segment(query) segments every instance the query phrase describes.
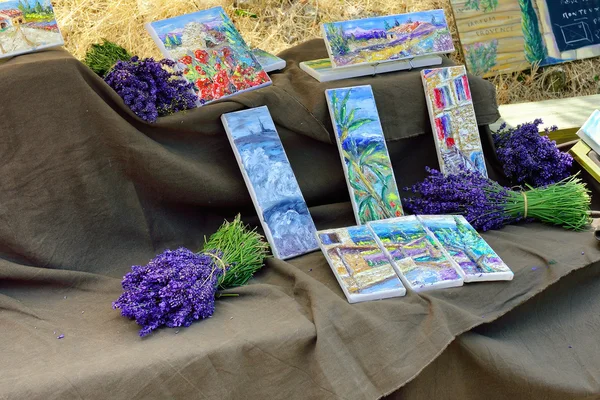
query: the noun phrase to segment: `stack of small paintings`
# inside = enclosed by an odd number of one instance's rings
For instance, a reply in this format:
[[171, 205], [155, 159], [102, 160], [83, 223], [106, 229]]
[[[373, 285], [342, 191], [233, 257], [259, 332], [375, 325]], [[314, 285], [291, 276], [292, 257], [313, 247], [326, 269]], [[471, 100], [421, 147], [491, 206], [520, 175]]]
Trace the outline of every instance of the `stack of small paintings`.
[[370, 221], [401, 216], [403, 212], [401, 201], [379, 118], [371, 86], [367, 85], [346, 88], [332, 89], [326, 91], [326, 96], [342, 163], [346, 178], [357, 223], [360, 225]]
[[274, 55], [270, 53], [258, 48], [253, 48], [252, 52], [262, 67], [265, 72], [270, 72], [284, 69], [286, 66], [286, 61], [281, 58]]
[[579, 130], [577, 134], [581, 139], [568, 151], [578, 163], [595, 179], [600, 183], [600, 167], [597, 162], [598, 156], [600, 153], [600, 110], [595, 110]]
[[194, 84], [194, 89], [197, 95], [199, 106], [246, 91], [270, 85], [270, 79], [221, 6], [146, 24], [146, 28], [163, 53], [165, 57], [176, 60], [186, 79]]
[[321, 231], [317, 232], [317, 237], [322, 251], [325, 256], [349, 303], [405, 296], [406, 290], [386, 255], [378, 245], [369, 229], [365, 225], [345, 228]]
[[464, 65], [444, 68], [430, 69], [424, 69], [421, 73], [439, 161], [441, 173], [448, 174], [458, 173], [462, 170], [476, 171], [487, 177], [487, 172], [470, 90]]
[[48, 48], [62, 46], [64, 42], [56, 21], [54, 11], [51, 2], [47, 0], [16, 0], [4, 1], [0, 0], [0, 58], [4, 58]]
[[263, 106], [241, 111], [223, 114], [221, 118], [262, 225], [275, 257], [281, 259], [288, 259], [318, 249], [318, 245], [315, 235], [316, 229], [278, 134], [267, 107]]

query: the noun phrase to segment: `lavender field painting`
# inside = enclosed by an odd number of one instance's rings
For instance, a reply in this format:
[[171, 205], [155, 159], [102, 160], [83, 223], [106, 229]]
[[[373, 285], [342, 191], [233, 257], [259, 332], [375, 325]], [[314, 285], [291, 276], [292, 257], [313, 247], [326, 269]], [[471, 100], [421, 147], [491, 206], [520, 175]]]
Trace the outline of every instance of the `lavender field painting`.
[[443, 10], [439, 9], [412, 13], [338, 22], [326, 23], [322, 25], [324, 38], [332, 63], [334, 67], [353, 66], [363, 64], [374, 64], [411, 58], [418, 56], [454, 52], [452, 37]]
[[275, 257], [281, 259], [291, 258], [317, 249], [318, 245], [315, 235], [316, 229], [276, 130], [267, 107], [263, 106], [237, 112], [223, 114], [221, 118], [242, 172], [245, 181], [252, 198]]
[[417, 218], [422, 222], [426, 229], [431, 232], [460, 267], [465, 275], [464, 282], [477, 281], [504, 280], [511, 280], [514, 275], [510, 269], [462, 215], [433, 215], [421, 216]]
[[392, 219], [369, 222], [368, 225], [374, 234], [381, 247], [385, 248], [399, 274], [404, 278], [406, 284], [414, 290], [419, 291], [459, 286], [463, 285], [463, 278], [456, 264], [436, 241], [432, 235], [427, 232], [419, 220], [414, 215]]

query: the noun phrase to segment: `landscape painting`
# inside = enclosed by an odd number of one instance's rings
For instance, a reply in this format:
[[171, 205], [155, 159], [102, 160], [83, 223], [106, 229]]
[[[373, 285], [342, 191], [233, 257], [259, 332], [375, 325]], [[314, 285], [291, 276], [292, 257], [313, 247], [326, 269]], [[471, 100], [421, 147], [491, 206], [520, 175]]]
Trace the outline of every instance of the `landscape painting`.
[[275, 257], [281, 259], [288, 259], [317, 249], [318, 245], [315, 235], [316, 229], [310, 214], [267, 107], [263, 106], [241, 111], [223, 114], [221, 118], [264, 230]]
[[440, 171], [446, 175], [458, 173], [462, 170], [476, 171], [487, 177], [487, 172], [468, 80], [464, 65], [444, 68], [425, 69], [421, 72], [436, 148], [440, 165]]
[[47, 0], [26, 0], [4, 1], [0, 0], [0, 58], [9, 57], [34, 51], [63, 45], [64, 41], [57, 25], [51, 2]]
[[423, 216], [419, 215], [418, 218], [423, 224], [436, 238], [465, 273], [464, 282], [479, 281], [512, 280], [514, 274], [489, 245], [468, 222], [462, 215], [439, 215]]
[[579, 130], [577, 134], [584, 142], [598, 154], [600, 154], [600, 110], [595, 110]]
[[394, 266], [404, 279], [407, 286], [416, 291], [421, 291], [459, 286], [463, 285], [462, 271], [459, 272], [459, 267], [436, 241], [425, 229], [416, 216], [407, 216], [383, 221], [368, 222], [368, 226], [374, 234], [381, 247], [386, 250]]
[[412, 13], [338, 22], [324, 23], [322, 26], [323, 34], [330, 58], [334, 67], [339, 67], [395, 61], [419, 56], [452, 52], [454, 48], [452, 37], [443, 10], [439, 9]]
[[378, 245], [369, 229], [365, 226], [352, 227], [336, 229], [318, 232], [319, 244], [334, 274], [350, 303], [394, 297], [405, 296], [406, 290], [386, 255]]
[[401, 216], [403, 212], [400, 198], [371, 87], [371, 85], [326, 90], [326, 96], [337, 142], [357, 222], [359, 225], [370, 221]]
[[270, 79], [237, 30], [221, 6], [147, 24], [146, 28], [166, 57], [177, 61], [184, 77], [194, 84], [194, 89], [198, 97], [198, 104], [202, 105], [246, 91], [270, 85]]
[[282, 69], [286, 67], [286, 61], [281, 58], [274, 55], [259, 48], [255, 48], [251, 50], [253, 54], [258, 61], [265, 72], [270, 72]]

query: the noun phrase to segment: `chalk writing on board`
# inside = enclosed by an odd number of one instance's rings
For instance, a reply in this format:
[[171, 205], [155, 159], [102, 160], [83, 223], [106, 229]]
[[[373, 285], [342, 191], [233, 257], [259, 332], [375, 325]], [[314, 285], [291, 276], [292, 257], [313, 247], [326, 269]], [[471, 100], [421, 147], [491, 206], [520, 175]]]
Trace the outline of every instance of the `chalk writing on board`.
[[552, 29], [555, 37], [556, 43], [560, 51], [575, 50], [587, 46], [600, 44], [600, 0], [554, 0], [552, 1], [546, 1], [552, 24]]

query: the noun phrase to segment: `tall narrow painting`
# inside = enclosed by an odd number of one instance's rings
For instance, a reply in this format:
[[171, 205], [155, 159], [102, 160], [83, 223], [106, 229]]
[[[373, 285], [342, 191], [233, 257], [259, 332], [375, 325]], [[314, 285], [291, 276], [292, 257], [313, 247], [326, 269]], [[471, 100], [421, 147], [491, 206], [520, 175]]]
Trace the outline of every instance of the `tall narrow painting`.
[[394, 267], [403, 279], [406, 286], [416, 291], [422, 291], [462, 286], [464, 281], [462, 272], [455, 262], [415, 216], [407, 216], [388, 220], [369, 222], [368, 226], [372, 231], [378, 243], [386, 252], [390, 258]]
[[364, 226], [350, 227], [317, 232], [319, 244], [337, 280], [350, 303], [396, 297], [405, 295], [406, 291], [385, 253], [381, 250], [368, 227]]
[[379, 118], [371, 85], [326, 90], [326, 95], [337, 143], [343, 166], [357, 223], [363, 224], [369, 221], [401, 216], [403, 211], [397, 186]]
[[263, 106], [246, 110], [224, 114], [221, 118], [262, 225], [275, 257], [281, 259], [288, 259], [318, 249], [318, 245], [315, 234], [316, 229], [267, 107]]
[[487, 172], [469, 85], [464, 66], [455, 66], [446, 68], [426, 69], [421, 71], [424, 88], [441, 172], [447, 175], [466, 170], [477, 171], [487, 178]]
[[443, 10], [439, 9], [405, 14], [367, 18], [365, 19], [326, 23], [322, 25], [323, 35], [333, 67], [337, 68], [367, 64], [375, 64], [412, 58], [418, 56], [446, 53], [454, 51], [452, 37]]
[[429, 232], [431, 232], [464, 272], [464, 282], [512, 280], [514, 274], [510, 269], [462, 215], [431, 215], [423, 216], [419, 215], [418, 218]]
[[270, 85], [270, 79], [221, 6], [146, 24], [146, 28], [165, 56], [176, 61], [185, 78], [194, 84], [194, 89], [197, 95], [199, 106], [246, 91]]
[[4, 1], [0, 0], [0, 58], [9, 57], [32, 52], [43, 49], [61, 46], [64, 42], [56, 21], [52, 3], [48, 0], [16, 0]]

